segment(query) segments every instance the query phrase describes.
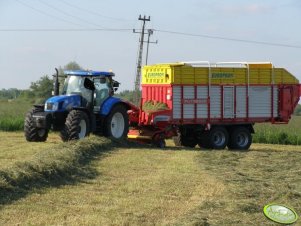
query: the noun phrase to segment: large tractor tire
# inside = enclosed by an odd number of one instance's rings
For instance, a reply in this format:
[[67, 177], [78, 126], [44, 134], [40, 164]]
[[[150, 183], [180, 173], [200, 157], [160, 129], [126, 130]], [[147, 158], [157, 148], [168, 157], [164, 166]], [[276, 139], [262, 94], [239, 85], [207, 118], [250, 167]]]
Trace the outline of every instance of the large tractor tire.
[[129, 119], [126, 108], [122, 105], [118, 105], [114, 107], [113, 108], [110, 113], [106, 119], [105, 126], [106, 124], [106, 136], [112, 139], [117, 140], [122, 140], [127, 138], [127, 136], [129, 129]]
[[38, 108], [34, 108], [26, 114], [26, 116], [24, 124], [24, 132], [26, 140], [30, 142], [43, 142], [47, 140], [49, 130], [48, 129], [38, 128], [35, 127], [34, 124], [33, 114], [44, 110]]
[[197, 145], [197, 140], [195, 138], [182, 135], [179, 131], [178, 134], [178, 135], [173, 137], [173, 139], [175, 146], [181, 146], [193, 148]]
[[240, 126], [238, 127], [237, 127], [232, 130], [228, 144], [228, 148], [234, 150], [247, 151], [249, 148], [252, 142], [252, 137], [249, 129], [245, 127], [241, 126]]
[[206, 145], [208, 145], [208, 148], [219, 150], [220, 150], [224, 149], [227, 145], [228, 144], [229, 136], [228, 132], [225, 128], [221, 126], [216, 126], [218, 127], [214, 127], [209, 131], [208, 131]]
[[88, 115], [84, 112], [80, 110], [72, 110], [68, 115], [63, 129], [61, 130], [60, 135], [63, 141], [67, 141], [74, 140], [82, 139], [90, 134], [90, 123]]

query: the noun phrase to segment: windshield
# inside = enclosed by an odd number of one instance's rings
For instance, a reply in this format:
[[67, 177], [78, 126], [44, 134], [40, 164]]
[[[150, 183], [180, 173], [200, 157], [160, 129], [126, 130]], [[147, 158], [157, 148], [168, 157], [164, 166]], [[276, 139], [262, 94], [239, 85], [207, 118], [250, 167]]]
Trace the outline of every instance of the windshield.
[[84, 81], [85, 77], [79, 76], [68, 76], [65, 81], [63, 90], [62, 94], [66, 95], [71, 94], [78, 94], [83, 96], [87, 101], [91, 101], [92, 93], [92, 91], [85, 88], [84, 85]]
[[63, 94], [69, 94], [81, 92], [83, 90], [84, 86], [83, 87], [84, 80], [85, 79], [80, 76], [68, 76], [65, 81], [63, 90]]

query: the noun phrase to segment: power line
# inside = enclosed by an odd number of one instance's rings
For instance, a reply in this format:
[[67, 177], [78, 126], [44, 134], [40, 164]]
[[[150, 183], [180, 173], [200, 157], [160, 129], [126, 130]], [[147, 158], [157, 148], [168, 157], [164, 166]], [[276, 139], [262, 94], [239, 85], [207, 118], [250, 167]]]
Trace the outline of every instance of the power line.
[[81, 26], [83, 25], [78, 24], [68, 20], [62, 19], [64, 18], [57, 17], [53, 15], [47, 13], [34, 7], [33, 7], [30, 5], [19, 0], [14, 0], [17, 2], [28, 8], [29, 8], [37, 12], [39, 12], [39, 13], [47, 16], [57, 20], [67, 22], [67, 23], [79, 26], [83, 27]]
[[39, 29], [0, 29], [0, 32], [78, 32], [95, 31], [100, 31], [117, 32], [126, 32], [131, 31], [131, 33], [133, 29], [126, 29], [120, 28], [122, 29], [114, 28], [113, 29], [107, 28], [93, 28], [71, 29], [73, 28], [67, 29], [46, 29], [43, 28]]
[[63, 10], [62, 10], [59, 8], [52, 5], [41, 0], [39, 2], [59, 12], [63, 14], [76, 19], [88, 24], [103, 28], [103, 27], [99, 25], [94, 23], [81, 18], [72, 14], [68, 13]]
[[[300, 49], [301, 47], [301, 46], [281, 43], [276, 43], [260, 41], [231, 38], [219, 36], [215, 36], [200, 34], [196, 34], [186, 33], [174, 31], [161, 30], [157, 29], [153, 29], [153, 30], [158, 32], [179, 35], [204, 38], [221, 40], [237, 42], [241, 42], [245, 43], [256, 44], [272, 46], [281, 47]], [[68, 29], [43, 29], [45, 28], [37, 29], [21, 29], [17, 28], [15, 29], [0, 29], [0, 32], [92, 32], [96, 31], [121, 32], [126, 32], [131, 31], [133, 30], [128, 28], [122, 29], [124, 28], [120, 29], [98, 28], [100, 29], [95, 28], [91, 28], [73, 29], [72, 28]], [[18, 1], [20, 0], [15, 0]]]
[[72, 4], [63, 0], [60, 0], [60, 2], [62, 2], [67, 5], [71, 7], [81, 11], [85, 11], [91, 14], [104, 18], [112, 20], [121, 21], [133, 21], [135, 20], [131, 20], [120, 18], [111, 17], [100, 14], [94, 11], [82, 8]]
[[282, 47], [295, 48], [301, 48], [301, 46], [295, 45], [285, 44], [281, 43], [277, 43], [261, 41], [249, 40], [243, 39], [231, 38], [219, 36], [214, 36], [202, 34], [194, 34], [181, 32], [175, 31], [164, 30], [154, 29], [155, 31], [163, 33], [167, 33], [171, 34], [187, 36], [195, 37], [199, 37], [211, 39], [216, 39], [228, 41], [241, 42], [255, 44], [265, 45]]

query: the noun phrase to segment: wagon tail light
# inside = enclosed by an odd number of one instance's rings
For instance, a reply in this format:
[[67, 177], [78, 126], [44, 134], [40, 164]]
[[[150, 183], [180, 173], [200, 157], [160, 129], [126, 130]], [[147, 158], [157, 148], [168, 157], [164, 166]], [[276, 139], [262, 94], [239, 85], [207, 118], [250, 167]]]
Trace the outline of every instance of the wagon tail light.
[[171, 91], [169, 88], [167, 91], [166, 98], [167, 100], [171, 100], [172, 99], [171, 96], [172, 98]]

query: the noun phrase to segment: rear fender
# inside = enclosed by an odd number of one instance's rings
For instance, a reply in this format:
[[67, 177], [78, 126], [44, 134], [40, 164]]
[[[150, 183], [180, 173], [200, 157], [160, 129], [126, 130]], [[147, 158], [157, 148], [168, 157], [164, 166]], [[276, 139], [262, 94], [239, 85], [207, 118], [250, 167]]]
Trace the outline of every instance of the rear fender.
[[124, 103], [121, 100], [121, 99], [114, 97], [110, 97], [106, 99], [103, 103], [100, 110], [100, 114], [103, 116], [105, 116], [109, 115], [109, 114], [114, 106], [119, 103]]

